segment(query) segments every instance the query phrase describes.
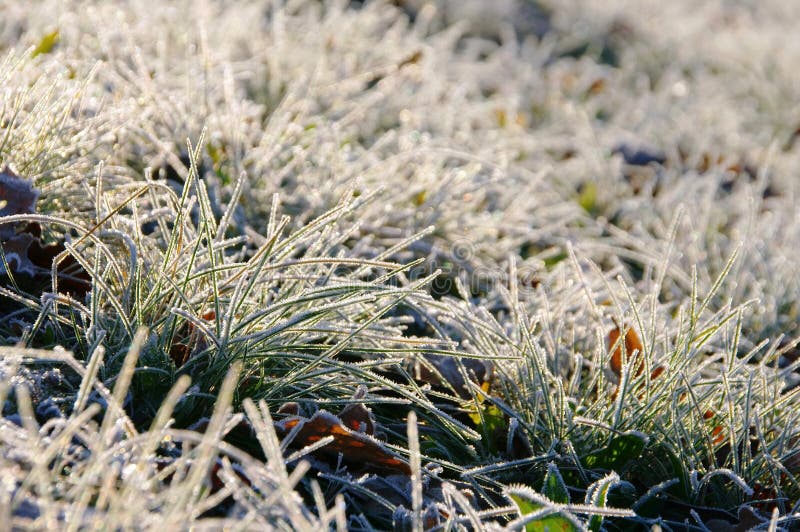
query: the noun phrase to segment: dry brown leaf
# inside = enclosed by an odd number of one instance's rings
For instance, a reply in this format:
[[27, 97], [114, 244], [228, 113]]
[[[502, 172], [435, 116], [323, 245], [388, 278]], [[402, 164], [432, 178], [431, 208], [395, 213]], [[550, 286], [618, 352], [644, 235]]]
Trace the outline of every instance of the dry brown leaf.
[[340, 418], [324, 410], [320, 410], [309, 419], [297, 416], [290, 417], [274, 424], [280, 437], [286, 436], [291, 430], [300, 424], [300, 428], [289, 445], [293, 447], [303, 447], [314, 444], [327, 436], [333, 436], [333, 441], [315, 451], [314, 454], [321, 454], [335, 457], [341, 454], [344, 461], [364, 468], [397, 471], [407, 474], [412, 473], [407, 462], [387, 448], [380, 442], [365, 432], [359, 432], [352, 430], [345, 425]]
[[[39, 195], [30, 182], [19, 177], [6, 166], [0, 173], [0, 216], [8, 216], [20, 214], [31, 214], [35, 212], [35, 205]], [[18, 224], [13, 223], [0, 224], [0, 240], [8, 240], [16, 235], [16, 229]]]
[[[64, 241], [44, 246], [41, 240], [41, 227], [36, 223], [18, 222], [0, 223], [0, 244], [6, 264], [0, 263], [0, 275], [23, 275], [31, 279], [36, 290], [44, 290], [50, 279], [53, 261], [58, 254], [65, 250]], [[35, 206], [39, 193], [30, 182], [18, 176], [7, 167], [0, 174], [0, 216], [7, 216], [35, 213]], [[83, 299], [91, 288], [91, 279], [89, 275], [72, 256], [68, 256], [59, 263], [57, 268], [59, 292], [66, 293], [78, 299]]]

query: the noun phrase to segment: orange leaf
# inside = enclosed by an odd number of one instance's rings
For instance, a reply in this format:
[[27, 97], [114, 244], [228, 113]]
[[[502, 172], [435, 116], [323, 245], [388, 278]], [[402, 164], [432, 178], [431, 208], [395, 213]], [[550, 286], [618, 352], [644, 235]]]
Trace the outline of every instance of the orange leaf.
[[355, 432], [365, 433], [371, 436], [375, 434], [375, 421], [370, 411], [365, 405], [358, 403], [353, 403], [344, 408], [339, 415], [339, 417], [343, 424]]
[[623, 359], [630, 360], [635, 356], [638, 361], [636, 368], [636, 377], [642, 374], [644, 367], [644, 362], [642, 356], [643, 350], [643, 346], [635, 330], [625, 324], [625, 330], [624, 344], [620, 339], [622, 332], [618, 326], [611, 330], [608, 334], [607, 345], [609, 351], [612, 351], [610, 361], [611, 370], [620, 378], [622, 374]]
[[[624, 342], [620, 340], [623, 331], [617, 326], [608, 333], [607, 342], [607, 348], [611, 353], [609, 364], [610, 367], [617, 377], [622, 377], [623, 359], [630, 360], [634, 357], [636, 358], [636, 368], [635, 377], [639, 376], [644, 372], [643, 345], [634, 329], [624, 324], [625, 333]], [[663, 374], [666, 368], [663, 366], [657, 366], [651, 371], [650, 380], [655, 380]], [[612, 393], [610, 398], [613, 402], [618, 394], [619, 390], [617, 386]], [[641, 400], [642, 395], [638, 396]]]
[[711, 435], [713, 438], [712, 442], [716, 445], [721, 443], [725, 441], [727, 437], [721, 425], [716, 425], [712, 430]]
[[290, 444], [294, 447], [302, 447], [315, 443], [328, 436], [333, 436], [333, 441], [315, 451], [316, 453], [334, 456], [341, 454], [345, 461], [364, 467], [398, 471], [407, 474], [411, 473], [408, 463], [388, 449], [380, 442], [365, 432], [359, 432], [351, 430], [336, 416], [324, 410], [320, 410], [309, 419], [298, 417], [292, 417], [276, 423], [276, 428], [281, 435], [286, 435], [291, 429], [301, 423], [301, 427]]

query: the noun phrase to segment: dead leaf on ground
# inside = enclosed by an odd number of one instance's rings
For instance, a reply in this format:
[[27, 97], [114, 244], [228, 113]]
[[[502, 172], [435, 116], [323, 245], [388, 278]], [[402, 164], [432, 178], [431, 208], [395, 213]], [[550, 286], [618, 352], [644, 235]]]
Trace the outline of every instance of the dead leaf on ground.
[[[35, 205], [39, 195], [30, 182], [19, 177], [7, 167], [0, 172], [0, 216], [8, 216], [20, 214], [31, 214], [35, 212]], [[15, 236], [17, 223], [4, 223], [0, 225], [0, 240], [5, 241]]]
[[[312, 453], [336, 457], [341, 454], [344, 461], [360, 468], [398, 471], [407, 475], [411, 473], [408, 463], [366, 432], [351, 429], [338, 417], [324, 410], [319, 410], [310, 419], [294, 415], [275, 424], [278, 435], [283, 438], [299, 424], [299, 429], [290, 443], [291, 447], [300, 448], [315, 444], [325, 437], [334, 436], [332, 441]], [[359, 428], [367, 429], [367, 423], [359, 422]]]
[[[23, 222], [8, 222], [0, 224], [0, 243], [3, 259], [0, 263], [0, 275], [12, 276], [17, 283], [23, 280], [16, 278], [24, 276], [36, 290], [44, 291], [50, 282], [52, 266], [55, 257], [66, 249], [63, 241], [45, 245], [41, 240], [42, 231], [39, 223]], [[39, 193], [28, 180], [21, 178], [7, 167], [0, 172], [0, 216], [8, 216], [24, 214], [34, 214]], [[57, 287], [59, 292], [68, 294], [77, 299], [83, 299], [91, 288], [91, 277], [72, 256], [68, 256], [57, 265], [58, 282]]]

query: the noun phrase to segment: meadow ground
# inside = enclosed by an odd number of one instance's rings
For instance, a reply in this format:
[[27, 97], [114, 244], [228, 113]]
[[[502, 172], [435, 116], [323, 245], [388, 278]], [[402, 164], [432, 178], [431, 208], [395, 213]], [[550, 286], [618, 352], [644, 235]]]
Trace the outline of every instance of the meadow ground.
[[800, 72], [800, 4], [778, 0], [432, 1], [137, 1], [0, 1], [0, 400], [0, 521], [18, 529], [141, 529], [564, 530], [789, 530], [798, 528], [800, 312]]

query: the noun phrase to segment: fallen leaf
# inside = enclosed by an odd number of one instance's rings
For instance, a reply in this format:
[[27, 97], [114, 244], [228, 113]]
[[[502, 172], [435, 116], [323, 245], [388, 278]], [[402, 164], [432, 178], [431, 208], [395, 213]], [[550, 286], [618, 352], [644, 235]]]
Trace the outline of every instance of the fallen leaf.
[[359, 432], [352, 430], [345, 425], [340, 418], [324, 410], [320, 410], [309, 419], [297, 416], [285, 419], [275, 424], [278, 435], [282, 437], [286, 436], [291, 430], [300, 424], [300, 428], [289, 445], [301, 448], [315, 443], [328, 436], [333, 436], [333, 441], [315, 451], [314, 454], [321, 454], [336, 457], [341, 454], [344, 461], [365, 468], [397, 471], [410, 475], [411, 471], [407, 462], [390, 450], [384, 447], [382, 443], [365, 432]]
[[355, 403], [348, 406], [338, 415], [343, 424], [353, 431], [367, 434], [371, 436], [375, 434], [375, 421], [370, 410], [364, 405], [359, 403]]
[[0, 266], [2, 273], [7, 273], [6, 266], [14, 274], [25, 274], [31, 277], [44, 274], [44, 272], [31, 261], [29, 257], [29, 251], [35, 239], [29, 234], [23, 233], [1, 241], [2, 245], [5, 264]]
[[[35, 212], [35, 205], [39, 195], [30, 182], [21, 178], [15, 174], [6, 166], [0, 173], [0, 216], [8, 216], [20, 214], [31, 214]], [[11, 223], [0, 224], [0, 240], [4, 241], [14, 237], [17, 233], [16, 228], [19, 224]]]
[[[40, 239], [42, 232], [38, 223], [16, 222], [0, 223], [0, 245], [4, 262], [0, 262], [0, 275], [24, 275], [30, 279], [36, 290], [44, 291], [50, 282], [53, 259], [66, 249], [63, 241], [45, 245]], [[0, 216], [7, 216], [35, 213], [35, 207], [39, 193], [28, 180], [21, 178], [7, 167], [0, 172]], [[83, 299], [91, 288], [91, 277], [72, 256], [67, 256], [57, 265], [58, 292], [66, 293], [77, 299]]]
[[287, 402], [280, 406], [277, 411], [277, 414], [285, 415], [298, 416], [300, 411], [299, 403], [295, 402]]

